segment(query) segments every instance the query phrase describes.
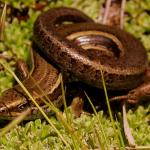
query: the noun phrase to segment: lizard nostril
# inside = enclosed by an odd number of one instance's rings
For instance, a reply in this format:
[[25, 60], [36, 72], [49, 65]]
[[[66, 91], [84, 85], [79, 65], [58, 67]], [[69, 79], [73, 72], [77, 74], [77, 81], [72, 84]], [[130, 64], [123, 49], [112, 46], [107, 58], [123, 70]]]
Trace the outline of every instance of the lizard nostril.
[[7, 106], [3, 103], [0, 103], [0, 113], [4, 113], [8, 111], [8, 110]]

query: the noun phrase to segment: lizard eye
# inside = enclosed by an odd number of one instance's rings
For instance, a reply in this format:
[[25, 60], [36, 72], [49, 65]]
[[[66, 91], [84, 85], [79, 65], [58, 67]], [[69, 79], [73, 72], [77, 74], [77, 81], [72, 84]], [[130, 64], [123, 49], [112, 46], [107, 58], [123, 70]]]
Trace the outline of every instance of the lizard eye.
[[21, 111], [28, 107], [29, 106], [28, 103], [23, 103], [17, 106], [17, 108]]

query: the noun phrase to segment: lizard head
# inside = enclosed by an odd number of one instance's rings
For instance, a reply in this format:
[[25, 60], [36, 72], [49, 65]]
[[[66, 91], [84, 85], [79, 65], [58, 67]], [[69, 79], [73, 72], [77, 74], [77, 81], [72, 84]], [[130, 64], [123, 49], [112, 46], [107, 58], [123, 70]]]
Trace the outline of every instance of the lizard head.
[[0, 118], [8, 120], [12, 119], [18, 116], [24, 111], [28, 108], [29, 108], [29, 100], [27, 100], [27, 98], [20, 93], [18, 92], [13, 88], [6, 90], [0, 98]]

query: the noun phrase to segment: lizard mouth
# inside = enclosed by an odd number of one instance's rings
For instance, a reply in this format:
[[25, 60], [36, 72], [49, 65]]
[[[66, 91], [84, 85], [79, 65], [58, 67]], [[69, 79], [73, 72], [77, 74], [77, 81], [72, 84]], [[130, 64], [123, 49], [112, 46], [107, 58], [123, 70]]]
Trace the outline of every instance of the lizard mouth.
[[15, 93], [12, 97], [11, 93], [12, 95], [12, 91], [11, 90], [7, 90], [0, 99], [0, 118], [8, 119], [9, 121], [9, 118], [14, 118], [18, 116], [24, 111], [28, 109], [30, 104], [28, 100], [27, 101], [26, 97], [23, 96], [18, 93], [13, 89], [13, 93], [14, 91]]
[[[41, 114], [36, 106], [31, 106], [30, 108], [28, 103], [26, 104], [21, 103], [21, 104], [16, 107], [8, 108], [4, 103], [0, 103], [0, 119], [7, 120], [12, 120], [22, 115], [25, 111], [29, 110], [29, 112], [25, 118], [23, 119], [26, 120], [34, 120], [39, 118], [43, 118], [43, 115]], [[44, 111], [47, 114], [52, 115], [53, 113], [49, 107], [45, 105], [41, 106], [41, 107]]]

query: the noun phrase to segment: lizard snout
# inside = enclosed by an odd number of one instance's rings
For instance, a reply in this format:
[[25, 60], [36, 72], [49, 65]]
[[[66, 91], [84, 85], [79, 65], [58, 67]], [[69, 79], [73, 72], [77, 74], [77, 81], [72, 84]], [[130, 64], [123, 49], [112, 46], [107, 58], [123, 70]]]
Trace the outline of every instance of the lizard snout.
[[6, 105], [4, 104], [6, 103], [0, 102], [0, 113], [8, 113], [8, 109]]

